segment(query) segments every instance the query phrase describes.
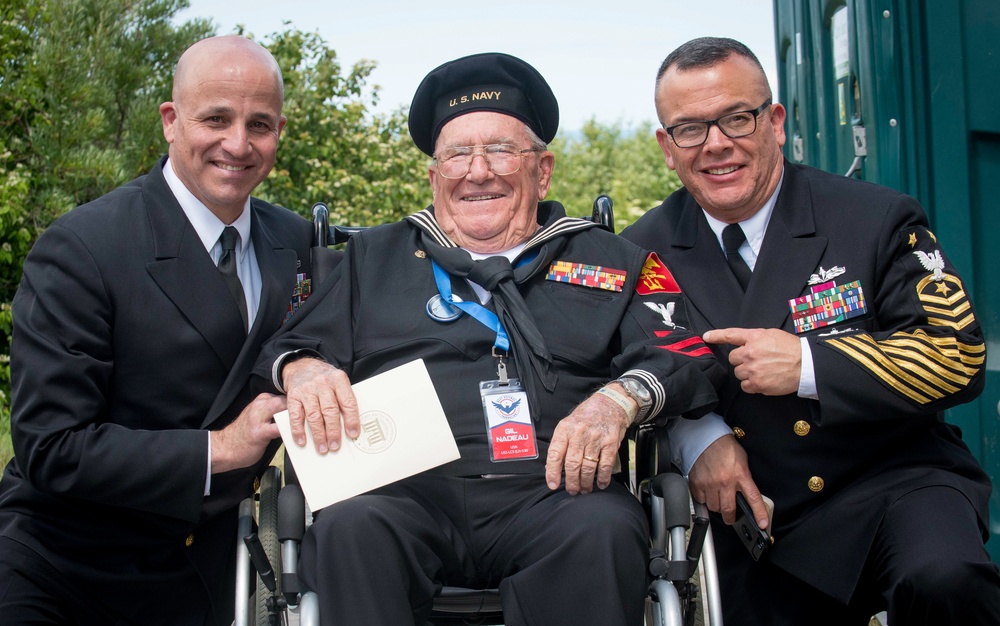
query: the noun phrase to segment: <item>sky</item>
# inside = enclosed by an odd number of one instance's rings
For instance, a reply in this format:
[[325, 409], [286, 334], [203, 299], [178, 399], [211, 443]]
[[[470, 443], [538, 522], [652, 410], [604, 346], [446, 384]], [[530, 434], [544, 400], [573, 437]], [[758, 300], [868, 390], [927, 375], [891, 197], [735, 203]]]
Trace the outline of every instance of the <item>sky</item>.
[[373, 0], [189, 0], [190, 8], [177, 12], [175, 22], [201, 17], [211, 19], [220, 34], [232, 33], [238, 24], [258, 40], [293, 27], [306, 32], [317, 32], [337, 54], [345, 69], [361, 58], [378, 62], [369, 80], [380, 87], [380, 102], [375, 112], [387, 112], [408, 105], [421, 79], [439, 64], [470, 54], [495, 51], [516, 55], [534, 66], [547, 79], [560, 104], [560, 131], [575, 132], [589, 119], [631, 128], [643, 123], [656, 123], [652, 92], [655, 75], [662, 60], [678, 45], [698, 36], [725, 36], [740, 40], [758, 55], [777, 97], [777, 79], [772, 0], [499, 0], [492, 2]]

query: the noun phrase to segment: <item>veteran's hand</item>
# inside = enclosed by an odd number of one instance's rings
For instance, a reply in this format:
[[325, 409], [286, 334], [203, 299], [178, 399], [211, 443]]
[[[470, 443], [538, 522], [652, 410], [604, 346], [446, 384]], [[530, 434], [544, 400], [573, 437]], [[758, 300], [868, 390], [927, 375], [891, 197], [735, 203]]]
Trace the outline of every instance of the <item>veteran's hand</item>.
[[736, 491], [742, 492], [751, 508], [760, 528], [765, 529], [768, 524], [767, 508], [749, 470], [746, 453], [733, 435], [726, 435], [713, 442], [698, 458], [689, 472], [689, 485], [694, 499], [705, 504], [712, 511], [719, 512], [726, 524], [734, 524], [736, 517]]
[[709, 331], [703, 335], [704, 342], [712, 344], [730, 344], [736, 347], [729, 353], [729, 362], [735, 367], [734, 372], [744, 392], [775, 396], [791, 394], [798, 392], [801, 364], [801, 348], [800, 339], [792, 334], [778, 329], [753, 329], [728, 328]]
[[572, 495], [592, 492], [596, 480], [597, 488], [604, 489], [610, 484], [620, 445], [630, 424], [625, 410], [613, 401], [599, 394], [593, 394], [556, 425], [546, 461], [546, 480], [550, 489], [558, 490], [561, 475], [565, 472], [565, 489]]
[[286, 409], [285, 397], [265, 393], [259, 395], [241, 411], [240, 415], [222, 430], [210, 432], [211, 450], [211, 472], [215, 474], [250, 466], [261, 459], [269, 443], [281, 435], [272, 415]]
[[282, 384], [286, 391], [291, 433], [295, 442], [300, 446], [306, 445], [305, 427], [307, 423], [317, 451], [322, 455], [340, 448], [343, 430], [350, 439], [356, 439], [360, 432], [360, 418], [356, 399], [347, 376], [343, 371], [319, 359], [303, 358], [288, 364], [282, 369]]

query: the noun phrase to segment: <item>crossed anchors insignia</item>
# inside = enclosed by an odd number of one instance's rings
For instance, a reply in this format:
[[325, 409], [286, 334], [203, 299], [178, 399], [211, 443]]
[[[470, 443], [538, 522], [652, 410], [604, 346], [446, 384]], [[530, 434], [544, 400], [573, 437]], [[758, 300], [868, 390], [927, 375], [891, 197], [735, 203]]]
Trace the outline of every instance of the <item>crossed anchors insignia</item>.
[[831, 269], [827, 270], [820, 266], [815, 274], [812, 273], [807, 284], [811, 286], [827, 282], [838, 276], [842, 275], [846, 272], [846, 268], [842, 266], [835, 266]]
[[663, 324], [671, 328], [677, 328], [677, 324], [673, 323], [672, 318], [675, 308], [675, 302], [670, 302], [665, 305], [661, 303], [653, 303], [647, 302], [644, 304], [662, 317]]
[[945, 277], [943, 270], [945, 267], [945, 262], [942, 256], [940, 249], [938, 249], [929, 254], [919, 250], [912, 251], [917, 257], [921, 265], [928, 271], [933, 272], [932, 280], [936, 282], [942, 281]]

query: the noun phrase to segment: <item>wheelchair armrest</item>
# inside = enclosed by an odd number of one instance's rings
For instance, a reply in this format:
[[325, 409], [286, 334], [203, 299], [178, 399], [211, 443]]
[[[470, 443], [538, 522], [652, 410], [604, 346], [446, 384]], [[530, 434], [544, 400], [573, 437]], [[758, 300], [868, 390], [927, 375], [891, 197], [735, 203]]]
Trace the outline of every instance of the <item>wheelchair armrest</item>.
[[286, 484], [279, 493], [278, 500], [278, 519], [277, 532], [279, 541], [292, 540], [301, 543], [305, 530], [305, 502], [303, 493], [299, 484]]
[[666, 529], [681, 527], [688, 529], [691, 523], [689, 487], [685, 478], [679, 474], [673, 473], [664, 473], [655, 476], [652, 480], [650, 485], [653, 495], [663, 499], [664, 513], [664, 521]]

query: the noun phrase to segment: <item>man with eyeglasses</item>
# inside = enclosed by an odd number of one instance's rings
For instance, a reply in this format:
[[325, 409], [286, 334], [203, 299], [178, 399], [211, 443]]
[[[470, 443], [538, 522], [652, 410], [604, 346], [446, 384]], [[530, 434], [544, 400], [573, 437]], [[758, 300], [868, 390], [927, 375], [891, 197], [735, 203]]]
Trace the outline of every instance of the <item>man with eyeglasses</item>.
[[684, 299], [665, 266], [654, 256], [585, 220], [567, 217], [560, 204], [546, 200], [555, 156], [545, 148], [558, 128], [558, 103], [544, 78], [526, 62], [503, 53], [467, 56], [434, 69], [418, 87], [409, 112], [409, 130], [417, 146], [433, 159], [428, 169], [434, 204], [398, 223], [374, 227], [351, 238], [338, 274], [325, 291], [311, 296], [309, 313], [291, 320], [282, 336], [266, 348], [256, 371], [286, 393], [294, 433], [302, 446], [308, 427], [320, 453], [337, 449], [359, 434], [359, 417], [349, 384], [420, 357], [428, 369], [458, 444], [460, 460], [321, 510], [304, 540], [301, 574], [307, 587], [318, 592], [323, 624], [426, 624], [435, 591], [443, 585], [500, 588], [506, 625], [641, 625], [647, 581], [648, 531], [642, 508], [624, 485], [614, 479], [619, 448], [629, 425], [661, 415], [697, 417], [714, 407], [721, 368], [701, 339], [688, 331]]
[[[682, 45], [663, 61], [656, 80], [657, 137], [668, 165], [685, 185], [624, 232], [622, 236], [658, 253], [668, 263], [689, 300], [691, 325], [731, 367], [716, 412], [697, 422], [675, 421], [671, 440], [677, 463], [689, 475], [693, 496], [721, 514], [713, 519], [726, 624], [748, 625], [865, 625], [873, 614], [888, 609], [888, 624], [1000, 624], [1000, 578], [985, 549], [990, 483], [954, 427], [945, 423], [941, 411], [977, 397], [984, 385], [985, 341], [960, 277], [943, 252], [916, 200], [892, 190], [784, 161], [783, 157], [785, 109], [773, 99], [760, 63], [745, 45], [729, 39], [701, 38]], [[756, 562], [729, 525], [737, 519], [736, 492], [743, 494], [760, 526], [769, 528], [774, 545]], [[773, 524], [761, 495], [773, 499]]]

